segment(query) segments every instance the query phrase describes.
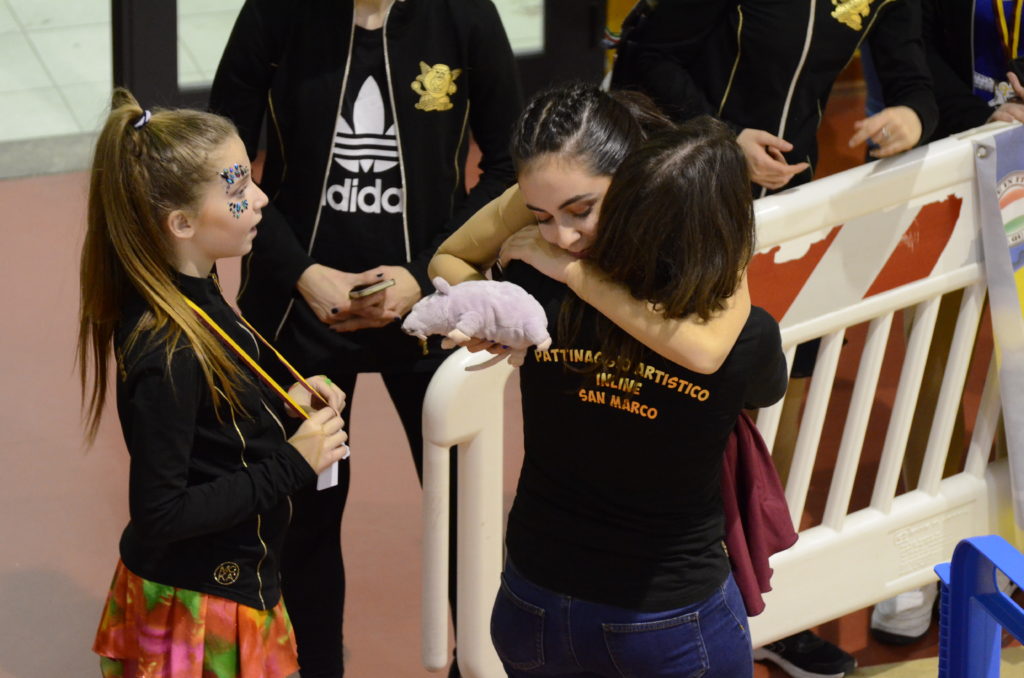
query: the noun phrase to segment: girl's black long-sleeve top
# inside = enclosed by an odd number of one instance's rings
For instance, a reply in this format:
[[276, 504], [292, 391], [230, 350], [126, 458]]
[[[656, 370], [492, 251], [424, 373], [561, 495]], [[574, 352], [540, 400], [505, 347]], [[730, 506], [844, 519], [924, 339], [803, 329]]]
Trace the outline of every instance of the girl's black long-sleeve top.
[[[240, 395], [245, 414], [221, 405], [219, 420], [203, 374], [191, 345], [179, 342], [169, 360], [161, 333], [146, 329], [126, 348], [126, 341], [148, 308], [137, 295], [125, 307], [114, 342], [118, 359], [117, 408], [130, 459], [129, 494], [130, 520], [121, 537], [120, 556], [130, 571], [152, 581], [224, 597], [260, 610], [275, 606], [280, 596], [279, 554], [291, 512], [289, 495], [315, 479], [314, 471], [294, 447], [287, 443], [275, 395], [241, 367], [247, 379]], [[221, 295], [215, 281], [179, 275], [180, 291], [208, 313], [244, 350], [259, 360], [259, 344]]]

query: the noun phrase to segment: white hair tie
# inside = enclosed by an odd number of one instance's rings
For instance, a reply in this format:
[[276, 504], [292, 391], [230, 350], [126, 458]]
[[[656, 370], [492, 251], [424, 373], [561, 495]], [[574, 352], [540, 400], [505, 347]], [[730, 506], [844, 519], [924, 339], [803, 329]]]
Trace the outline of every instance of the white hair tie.
[[133, 123], [133, 128], [140, 129], [146, 125], [150, 121], [151, 117], [151, 113], [147, 108], [143, 113], [137, 121]]

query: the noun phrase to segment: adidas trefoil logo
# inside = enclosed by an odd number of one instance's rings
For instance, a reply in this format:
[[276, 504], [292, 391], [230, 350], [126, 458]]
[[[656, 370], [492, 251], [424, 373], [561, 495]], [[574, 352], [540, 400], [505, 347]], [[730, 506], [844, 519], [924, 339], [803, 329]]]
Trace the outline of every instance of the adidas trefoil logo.
[[384, 129], [385, 119], [384, 103], [379, 86], [374, 78], [370, 75], [360, 89], [353, 108], [351, 125], [345, 120], [343, 115], [339, 115], [335, 132], [334, 155], [337, 163], [351, 172], [366, 172], [371, 170], [376, 173], [383, 172], [397, 165], [397, 143], [393, 124], [386, 130]]
[[[398, 163], [398, 151], [394, 124], [385, 129], [385, 105], [378, 82], [370, 75], [360, 88], [353, 107], [351, 125], [342, 114], [338, 116], [334, 137], [333, 158], [338, 165], [354, 174], [381, 173], [394, 168]], [[340, 184], [331, 185], [327, 189], [324, 202], [337, 211], [380, 214], [380, 212], [397, 213], [402, 210], [403, 195], [399, 187], [384, 188], [381, 179], [348, 177]]]

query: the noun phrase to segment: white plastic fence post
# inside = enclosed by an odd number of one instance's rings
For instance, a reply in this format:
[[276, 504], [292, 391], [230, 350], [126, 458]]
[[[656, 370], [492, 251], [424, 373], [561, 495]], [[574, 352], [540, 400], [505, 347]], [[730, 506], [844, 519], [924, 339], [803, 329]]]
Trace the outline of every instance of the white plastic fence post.
[[786, 488], [786, 496], [794, 526], [799, 529], [811, 477], [834, 379], [845, 332], [841, 330], [822, 336], [814, 373], [808, 393]]
[[982, 394], [971, 440], [968, 450], [965, 472], [977, 477], [982, 476], [988, 463], [1001, 414], [1000, 389], [996, 356], [992, 355]]
[[886, 514], [890, 512], [901, 470], [913, 414], [919, 394], [928, 352], [936, 321], [941, 297], [935, 296], [920, 303], [916, 310], [913, 327], [906, 351], [898, 389], [894, 402], [870, 506]]
[[[497, 678], [506, 676], [490, 640], [490, 615], [499, 584], [499, 577], [502, 565], [503, 541], [502, 447], [501, 412], [499, 408], [496, 427], [486, 427], [464, 447], [460, 445], [458, 463], [457, 623], [456, 632], [460, 673], [467, 678]], [[496, 388], [499, 398], [504, 389]]]
[[430, 671], [442, 670], [448, 663], [448, 603], [449, 447], [458, 445], [458, 493], [457, 560], [458, 618], [457, 635], [459, 671], [467, 678], [500, 678], [504, 673], [489, 638], [489, 613], [498, 587], [502, 549], [503, 388], [512, 370], [505, 359], [484, 368], [494, 357], [487, 353], [472, 354], [464, 349], [454, 352], [436, 372], [425, 395], [423, 417], [424, 451], [424, 512], [422, 644], [423, 665]]
[[433, 444], [425, 440], [423, 459], [423, 590], [421, 616], [422, 632], [422, 663], [430, 671], [439, 671], [446, 667], [448, 662], [448, 622], [449, 514], [449, 495], [450, 453], [448, 447]]
[[955, 424], [974, 345], [985, 294], [984, 283], [978, 283], [967, 288], [962, 299], [936, 406], [917, 487], [930, 495], [936, 494], [941, 480]]
[[846, 517], [867, 428], [877, 390], [877, 386], [892, 324], [893, 312], [871, 321], [856, 378], [827, 501], [822, 524], [837, 530], [841, 529]]

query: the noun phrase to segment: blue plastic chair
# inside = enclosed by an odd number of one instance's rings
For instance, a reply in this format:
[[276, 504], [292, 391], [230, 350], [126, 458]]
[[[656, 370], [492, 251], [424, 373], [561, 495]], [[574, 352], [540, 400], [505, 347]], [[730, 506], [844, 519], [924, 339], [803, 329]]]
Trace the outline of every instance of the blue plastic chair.
[[993, 535], [965, 539], [956, 546], [951, 563], [938, 564], [934, 569], [941, 580], [939, 678], [996, 678], [1000, 675], [1001, 628], [1005, 629], [1019, 641], [1024, 642], [1024, 610], [997, 587], [996, 570], [1001, 571], [1019, 587], [1024, 587], [1024, 555], [1001, 537]]

